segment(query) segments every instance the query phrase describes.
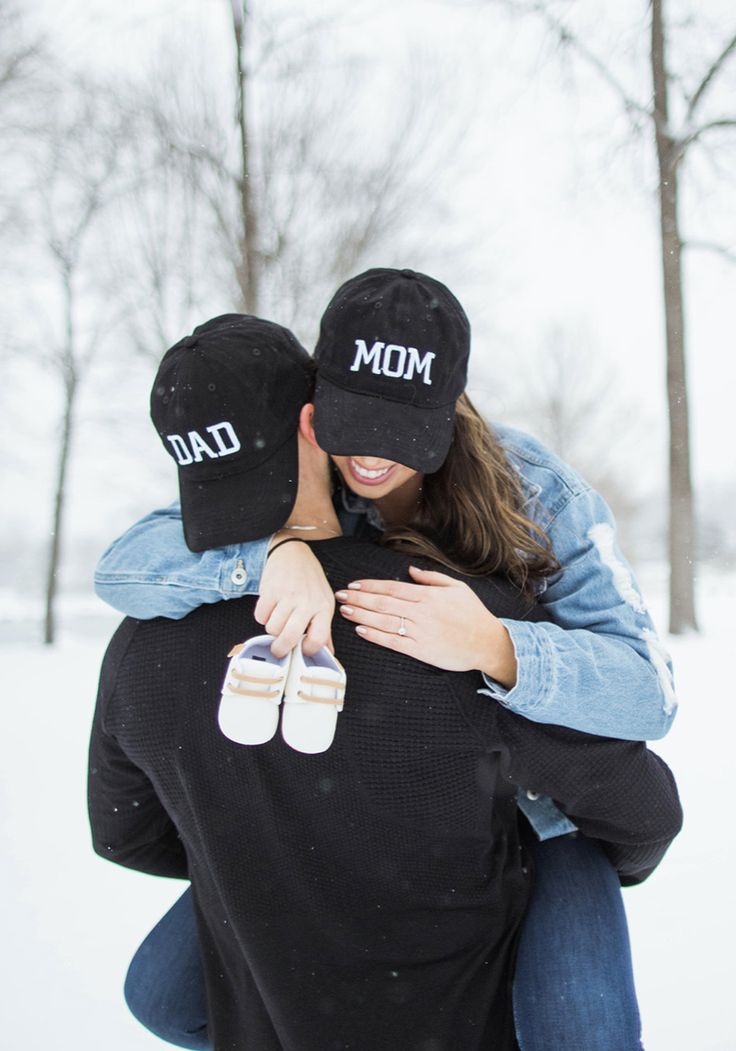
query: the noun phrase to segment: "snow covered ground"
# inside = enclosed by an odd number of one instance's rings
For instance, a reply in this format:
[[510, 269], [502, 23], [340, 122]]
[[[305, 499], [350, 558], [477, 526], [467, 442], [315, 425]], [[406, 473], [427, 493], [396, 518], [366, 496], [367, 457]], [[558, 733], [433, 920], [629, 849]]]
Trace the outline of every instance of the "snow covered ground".
[[[86, 748], [99, 664], [116, 619], [90, 599], [70, 606], [61, 643], [49, 651], [31, 641], [30, 613], [0, 595], [0, 658], [5, 716], [0, 777], [0, 832], [4, 847], [2, 910], [4, 1007], [1, 1046], [32, 1051], [73, 1048], [77, 1051], [143, 1051], [164, 1046], [134, 1023], [122, 1002], [121, 987], [127, 962], [143, 935], [182, 889], [179, 883], [128, 872], [97, 858], [90, 848], [85, 809]], [[669, 641], [676, 663], [681, 710], [671, 736], [656, 747], [677, 774], [686, 814], [686, 827], [660, 869], [644, 886], [626, 891], [647, 1051], [736, 1051], [736, 1030], [730, 998], [733, 981], [732, 947], [736, 937], [733, 885], [735, 856], [730, 799], [734, 776], [733, 747], [736, 725], [732, 679], [726, 664], [736, 633], [733, 599], [735, 578], [703, 574], [700, 584], [703, 635]], [[656, 580], [644, 586], [650, 598], [659, 591]]]

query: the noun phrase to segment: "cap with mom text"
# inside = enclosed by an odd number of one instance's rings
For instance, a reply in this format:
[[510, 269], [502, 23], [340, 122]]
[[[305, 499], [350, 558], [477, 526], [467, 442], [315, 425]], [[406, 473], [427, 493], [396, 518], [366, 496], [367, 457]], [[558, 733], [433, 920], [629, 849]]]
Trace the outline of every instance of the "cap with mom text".
[[314, 425], [319, 446], [332, 455], [361, 455], [386, 458], [427, 474], [438, 470], [445, 460], [452, 438], [455, 403], [466, 387], [470, 337], [469, 320], [457, 299], [441, 282], [416, 271], [379, 268], [366, 271], [343, 284], [331, 300], [323, 316], [314, 358], [317, 364]]
[[310, 356], [288, 329], [249, 315], [229, 314], [210, 319], [168, 350], [161, 361], [151, 393], [151, 417], [167, 452], [177, 463], [184, 534], [188, 547], [194, 552], [265, 537], [285, 524], [295, 503], [298, 481], [298, 423], [300, 410], [312, 395], [314, 368]]

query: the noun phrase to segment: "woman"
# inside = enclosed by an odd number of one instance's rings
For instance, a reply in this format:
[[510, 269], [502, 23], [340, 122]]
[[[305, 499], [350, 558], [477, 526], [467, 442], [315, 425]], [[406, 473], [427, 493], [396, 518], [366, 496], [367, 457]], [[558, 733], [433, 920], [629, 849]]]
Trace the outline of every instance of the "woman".
[[[340, 289], [326, 311], [315, 356], [318, 369], [314, 424], [319, 442], [332, 456], [346, 489], [339, 490], [344, 532], [378, 528], [397, 547], [421, 540], [422, 550], [446, 565], [473, 573], [503, 572], [535, 593], [554, 623], [531, 624], [488, 617], [470, 622], [460, 594], [443, 575], [413, 571], [414, 585], [362, 580], [338, 592], [342, 614], [369, 643], [391, 646], [439, 667], [483, 671], [488, 694], [527, 718], [606, 736], [638, 740], [662, 737], [671, 723], [675, 704], [668, 664], [630, 572], [616, 550], [612, 518], [603, 501], [572, 471], [530, 437], [502, 428], [488, 429], [463, 394], [470, 332], [460, 304], [442, 284], [410, 271], [377, 270], [358, 276]], [[641, 1045], [623, 906], [613, 870], [595, 845], [573, 834], [573, 824], [528, 785], [518, 804], [537, 833], [537, 881], [521, 944], [514, 991], [518, 1038], [523, 1051], [547, 1048], [627, 1051]], [[145, 518], [103, 555], [96, 580], [99, 595], [134, 616], [182, 616], [199, 603], [261, 591], [256, 617], [276, 639], [274, 654], [286, 654], [306, 632], [305, 648], [315, 650], [327, 640], [335, 600], [306, 544], [283, 544], [262, 570], [267, 552], [287, 533], [236, 547], [237, 535], [203, 535], [187, 538], [196, 555], [186, 549], [175, 510]]]

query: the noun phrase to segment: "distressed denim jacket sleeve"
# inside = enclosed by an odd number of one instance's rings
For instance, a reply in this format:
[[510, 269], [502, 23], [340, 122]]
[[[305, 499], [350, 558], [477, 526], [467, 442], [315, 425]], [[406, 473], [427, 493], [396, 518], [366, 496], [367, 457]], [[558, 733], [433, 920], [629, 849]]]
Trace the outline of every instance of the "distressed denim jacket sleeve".
[[196, 553], [187, 548], [184, 538], [179, 503], [174, 504], [145, 516], [110, 545], [100, 559], [95, 574], [95, 590], [100, 598], [123, 613], [141, 619], [148, 619], [160, 616], [178, 620], [201, 605], [257, 593], [270, 538]]
[[509, 691], [486, 677], [487, 692], [506, 707], [537, 722], [558, 724], [597, 735], [632, 740], [658, 740], [669, 731], [676, 707], [671, 667], [630, 568], [617, 547], [614, 518], [604, 500], [573, 471], [532, 438], [510, 429], [497, 427], [497, 433], [520, 477], [528, 499], [524, 511], [547, 531], [561, 568], [538, 596], [552, 622], [530, 623], [504, 620], [516, 652], [518, 667], [517, 684]]

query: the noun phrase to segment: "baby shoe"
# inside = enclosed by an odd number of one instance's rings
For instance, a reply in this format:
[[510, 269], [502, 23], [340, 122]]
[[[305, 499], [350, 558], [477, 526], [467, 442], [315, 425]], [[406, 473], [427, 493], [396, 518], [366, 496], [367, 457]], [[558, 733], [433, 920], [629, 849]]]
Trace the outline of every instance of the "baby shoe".
[[283, 658], [274, 657], [271, 651], [272, 635], [261, 635], [234, 646], [228, 654], [230, 661], [223, 685], [218, 715], [218, 723], [223, 734], [234, 742], [245, 745], [258, 745], [266, 742], [274, 736], [278, 725], [279, 711], [291, 660], [290, 654]]
[[332, 743], [335, 733], [338, 713], [342, 711], [346, 685], [346, 675], [342, 666], [326, 647], [322, 647], [314, 656], [304, 656], [301, 643], [293, 650], [285, 688], [281, 730], [284, 741], [296, 750], [310, 755], [326, 751]]

